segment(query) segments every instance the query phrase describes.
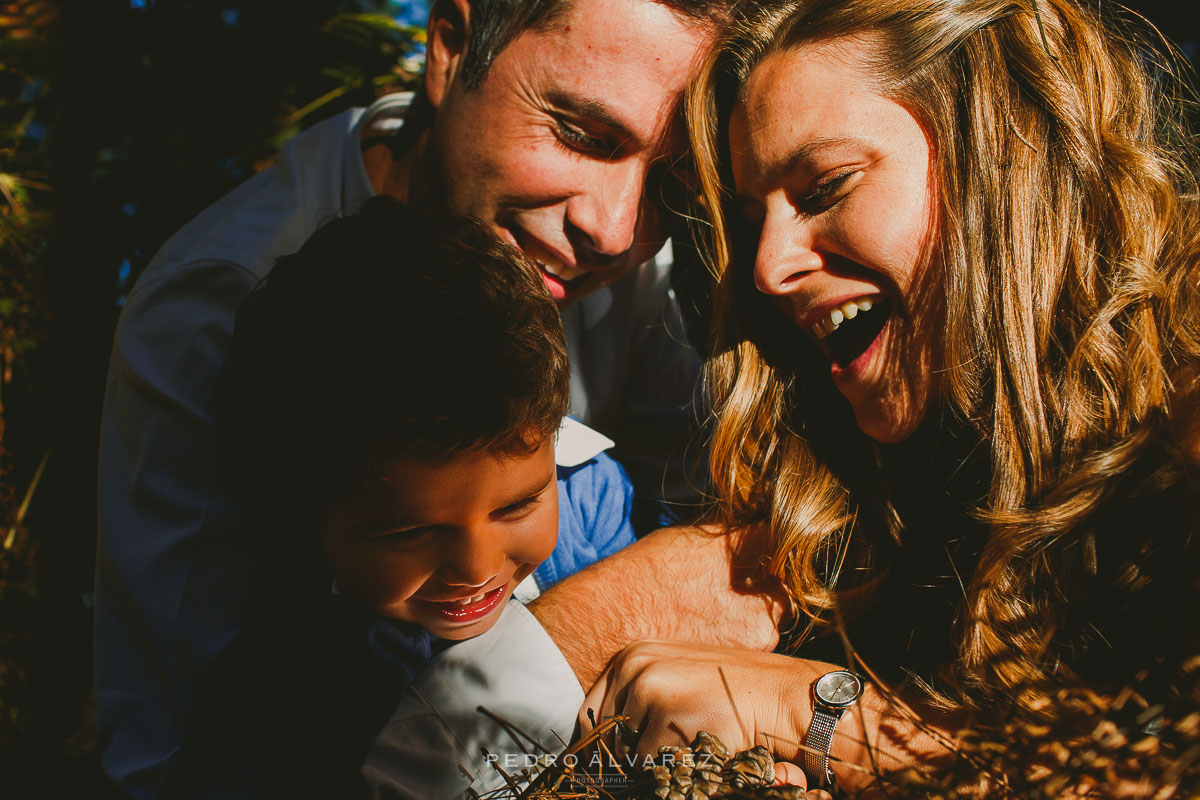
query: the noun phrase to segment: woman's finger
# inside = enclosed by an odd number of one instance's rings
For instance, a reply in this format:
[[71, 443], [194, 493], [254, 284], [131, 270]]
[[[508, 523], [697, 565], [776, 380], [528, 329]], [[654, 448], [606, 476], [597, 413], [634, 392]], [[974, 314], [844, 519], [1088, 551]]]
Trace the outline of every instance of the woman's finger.
[[776, 761], [774, 765], [775, 771], [775, 781], [774, 785], [792, 785], [807, 789], [807, 777], [803, 770], [797, 765], [789, 762], [781, 761]]
[[610, 665], [598, 678], [586, 694], [580, 709], [579, 720], [581, 735], [585, 735], [591, 732], [603, 719], [601, 711], [613, 679], [613, 670]]

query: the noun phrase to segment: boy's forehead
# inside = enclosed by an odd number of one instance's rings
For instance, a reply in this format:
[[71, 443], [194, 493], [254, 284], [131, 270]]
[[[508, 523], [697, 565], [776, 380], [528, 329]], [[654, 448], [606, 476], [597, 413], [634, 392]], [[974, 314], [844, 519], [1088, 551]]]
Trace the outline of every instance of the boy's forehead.
[[498, 451], [482, 447], [473, 447], [441, 457], [393, 455], [380, 461], [372, 471], [359, 494], [358, 500], [369, 499], [383, 504], [410, 507], [453, 505], [466, 499], [486, 498], [496, 502], [510, 495], [515, 499], [541, 487], [554, 473], [554, 437], [550, 435], [531, 448]]

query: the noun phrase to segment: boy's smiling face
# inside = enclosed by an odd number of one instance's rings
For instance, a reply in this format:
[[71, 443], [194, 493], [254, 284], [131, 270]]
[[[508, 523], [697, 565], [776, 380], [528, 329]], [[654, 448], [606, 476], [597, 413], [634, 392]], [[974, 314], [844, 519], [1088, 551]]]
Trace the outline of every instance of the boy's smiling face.
[[495, 623], [515, 586], [552, 553], [557, 539], [558, 501], [553, 435], [530, 454], [496, 455], [484, 450], [470, 450], [438, 462], [407, 458], [387, 461], [378, 479], [337, 503], [324, 517], [319, 530], [323, 547], [340, 592], [384, 616], [417, 623], [439, 638], [459, 640], [481, 635]]

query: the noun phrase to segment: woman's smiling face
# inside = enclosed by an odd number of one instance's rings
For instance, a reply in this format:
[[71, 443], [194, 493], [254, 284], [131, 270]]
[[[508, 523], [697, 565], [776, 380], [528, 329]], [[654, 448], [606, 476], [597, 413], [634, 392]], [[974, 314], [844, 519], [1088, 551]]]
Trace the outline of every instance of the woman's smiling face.
[[880, 442], [898, 442], [912, 433], [923, 418], [933, 392], [936, 332], [944, 304], [927, 263], [934, 223], [931, 171], [932, 145], [922, 126], [906, 108], [874, 90], [866, 58], [871, 43], [852, 39], [814, 44], [768, 56], [753, 70], [730, 121], [731, 156], [740, 221], [758, 233], [758, 246], [753, 269], [756, 288], [773, 298], [776, 308], [805, 332], [829, 359], [832, 380], [851, 405], [861, 430]]

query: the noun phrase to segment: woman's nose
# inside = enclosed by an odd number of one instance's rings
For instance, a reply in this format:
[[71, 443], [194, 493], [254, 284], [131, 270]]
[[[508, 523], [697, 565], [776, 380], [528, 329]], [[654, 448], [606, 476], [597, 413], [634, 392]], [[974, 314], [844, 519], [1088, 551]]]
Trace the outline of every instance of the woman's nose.
[[769, 295], [778, 296], [789, 294], [798, 288], [800, 280], [807, 274], [821, 268], [823, 261], [820, 255], [814, 248], [812, 225], [796, 217], [790, 208], [783, 210], [768, 211], [758, 241], [754, 266], [754, 282], [759, 291]]

